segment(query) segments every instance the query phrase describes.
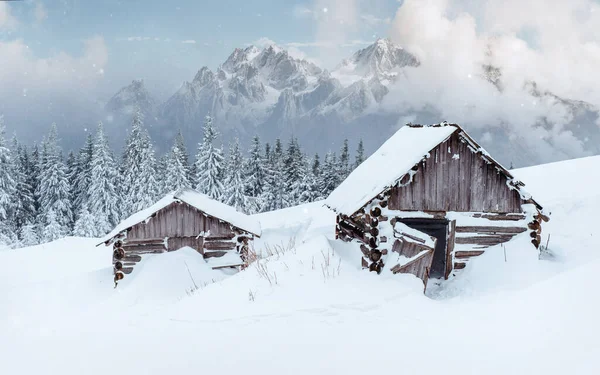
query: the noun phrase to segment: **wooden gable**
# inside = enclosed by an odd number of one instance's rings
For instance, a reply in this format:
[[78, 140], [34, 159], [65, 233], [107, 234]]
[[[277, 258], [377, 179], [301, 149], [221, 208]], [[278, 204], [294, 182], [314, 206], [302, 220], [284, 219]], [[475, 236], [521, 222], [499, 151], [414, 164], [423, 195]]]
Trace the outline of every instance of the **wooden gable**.
[[392, 188], [388, 207], [393, 210], [412, 211], [443, 211], [472, 212], [512, 213], [522, 212], [522, 200], [518, 191], [508, 187], [506, 175], [499, 170], [496, 165], [487, 161], [482, 157], [482, 153], [472, 149], [467, 141], [463, 139], [459, 132], [455, 132], [446, 140], [431, 151], [428, 158], [418, 164], [411, 181], [408, 175], [403, 178], [398, 185]]
[[199, 210], [184, 202], [173, 202], [155, 213], [147, 222], [142, 222], [132, 226], [127, 235], [128, 240], [173, 237], [197, 237], [201, 233], [207, 233], [210, 231], [211, 236], [221, 236], [226, 235], [232, 232], [230, 224], [205, 214]]

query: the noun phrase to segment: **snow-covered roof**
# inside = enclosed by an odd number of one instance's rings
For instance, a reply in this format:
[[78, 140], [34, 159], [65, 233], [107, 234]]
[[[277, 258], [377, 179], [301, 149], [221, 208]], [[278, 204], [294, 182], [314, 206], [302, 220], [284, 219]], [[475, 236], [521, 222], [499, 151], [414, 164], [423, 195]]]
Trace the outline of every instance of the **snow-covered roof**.
[[243, 213], [237, 211], [232, 207], [211, 198], [192, 189], [183, 189], [175, 192], [171, 192], [151, 206], [132, 215], [120, 223], [108, 234], [102, 238], [102, 243], [106, 242], [126, 229], [139, 223], [148, 220], [153, 214], [162, 209], [175, 202], [184, 202], [208, 215], [219, 219], [225, 221], [238, 228], [258, 236], [261, 236], [261, 229], [260, 222], [254, 218]]
[[523, 200], [530, 200], [539, 209], [543, 208], [522, 188], [524, 184], [514, 178], [511, 173], [494, 159], [465, 132], [458, 124], [441, 123], [429, 126], [415, 125], [410, 124], [401, 128], [390, 138], [371, 156], [353, 171], [327, 198], [325, 205], [336, 212], [349, 215], [353, 214], [379, 194], [395, 184], [432, 150], [451, 136], [454, 132], [459, 131], [459, 135], [488, 162], [493, 164], [507, 177], [512, 188], [519, 192]]
[[383, 144], [379, 149], [352, 172], [329, 196], [326, 201], [327, 206], [339, 213], [352, 214], [363, 206], [374, 197], [395, 183], [426, 155], [430, 151], [456, 131], [459, 128], [448, 124], [448, 126], [426, 127], [416, 127], [404, 126]]

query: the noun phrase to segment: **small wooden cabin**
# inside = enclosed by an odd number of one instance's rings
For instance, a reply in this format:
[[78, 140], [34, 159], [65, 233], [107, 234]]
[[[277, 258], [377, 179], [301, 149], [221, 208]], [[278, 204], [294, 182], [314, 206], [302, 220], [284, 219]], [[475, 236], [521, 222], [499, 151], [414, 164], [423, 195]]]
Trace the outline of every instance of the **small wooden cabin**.
[[[426, 283], [429, 278], [447, 279], [453, 270], [463, 269], [471, 258], [481, 255], [489, 247], [503, 243], [522, 233], [531, 236], [532, 247], [540, 247], [542, 222], [548, 220], [541, 206], [523, 189], [524, 184], [517, 180], [482, 148], [457, 124], [444, 123], [429, 126], [409, 124], [398, 131], [348, 177], [327, 199], [326, 205], [337, 213], [336, 238], [345, 241], [358, 241], [362, 252], [362, 267], [379, 272], [386, 266], [394, 273], [414, 273]], [[434, 238], [433, 247], [429, 238]]]
[[108, 246], [113, 246], [113, 260], [115, 283], [133, 271], [135, 264], [141, 261], [144, 255], [175, 251], [184, 247], [190, 247], [198, 251], [213, 268], [237, 267], [242, 266], [252, 241], [261, 234], [260, 223], [253, 218], [237, 211], [231, 207], [190, 189], [185, 189], [169, 194], [150, 207], [131, 216], [122, 222], [100, 242]]

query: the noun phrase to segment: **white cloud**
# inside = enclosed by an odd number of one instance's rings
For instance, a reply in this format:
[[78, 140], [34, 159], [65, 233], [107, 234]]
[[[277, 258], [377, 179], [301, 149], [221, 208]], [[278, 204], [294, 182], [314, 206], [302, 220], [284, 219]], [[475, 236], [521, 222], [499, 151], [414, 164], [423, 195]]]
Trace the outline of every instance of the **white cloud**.
[[48, 15], [47, 11], [43, 3], [39, 2], [37, 2], [34, 9], [34, 15], [36, 22], [40, 23], [47, 19]]
[[[585, 100], [600, 107], [600, 91], [596, 87], [600, 57], [600, 4], [590, 0], [576, 0], [554, 3], [551, 8], [545, 0], [488, 0], [477, 3], [478, 7], [469, 9], [474, 3], [466, 0], [405, 0], [398, 10], [392, 25], [391, 37], [420, 59], [421, 67], [409, 70], [388, 97], [390, 108], [416, 109], [435, 108], [444, 119], [479, 126], [501, 126], [531, 140], [544, 138], [571, 155], [575, 155], [582, 145], [564, 130], [564, 125], [573, 119], [564, 104], [550, 98], [536, 100], [525, 87], [526, 82], [534, 81], [544, 90], [549, 90], [560, 97]], [[489, 64], [501, 69], [502, 91], [482, 79], [473, 79], [483, 75], [483, 64]], [[552, 129], [541, 129], [534, 124], [542, 115], [555, 125]], [[525, 30], [535, 38], [535, 43], [521, 35]]]
[[195, 44], [197, 43], [196, 40], [188, 39], [190, 40], [182, 40], [181, 43], [184, 44]]
[[10, 7], [6, 2], [0, 2], [0, 30], [5, 29], [9, 30], [13, 30], [18, 24], [17, 19], [13, 16], [11, 12]]
[[5, 42], [0, 41], [0, 61], [2, 61], [2, 69], [0, 69], [0, 97], [20, 96], [27, 91], [27, 95], [52, 95], [91, 89], [102, 79], [108, 59], [108, 53], [103, 37], [95, 37], [85, 41], [83, 55], [77, 57], [61, 52], [47, 58], [40, 58], [35, 55], [31, 48], [21, 40], [17, 40]]

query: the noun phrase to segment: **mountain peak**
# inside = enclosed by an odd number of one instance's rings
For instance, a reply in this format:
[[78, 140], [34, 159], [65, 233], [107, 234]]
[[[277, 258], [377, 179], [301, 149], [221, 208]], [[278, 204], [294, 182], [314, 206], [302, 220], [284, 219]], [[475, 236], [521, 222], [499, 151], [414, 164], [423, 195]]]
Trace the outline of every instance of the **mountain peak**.
[[146, 88], [143, 79], [134, 79], [129, 85], [122, 88], [109, 100], [105, 107], [107, 111], [115, 113], [123, 113], [127, 114], [131, 113], [135, 108], [139, 108], [143, 111], [151, 113], [156, 105], [156, 100], [154, 99]]
[[193, 82], [199, 84], [200, 86], [204, 86], [212, 82], [213, 82], [215, 76], [214, 74], [208, 67], [204, 66], [198, 72], [194, 78]]
[[419, 62], [416, 57], [405, 50], [387, 38], [381, 38], [365, 48], [358, 51], [351, 57], [343, 61], [336, 69], [336, 73], [340, 75], [350, 75], [371, 78], [369, 77], [389, 78], [394, 75], [394, 70], [409, 66], [418, 66]]

